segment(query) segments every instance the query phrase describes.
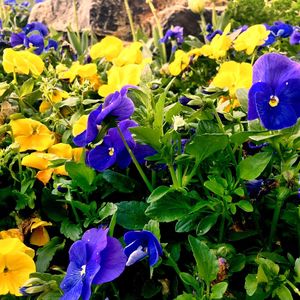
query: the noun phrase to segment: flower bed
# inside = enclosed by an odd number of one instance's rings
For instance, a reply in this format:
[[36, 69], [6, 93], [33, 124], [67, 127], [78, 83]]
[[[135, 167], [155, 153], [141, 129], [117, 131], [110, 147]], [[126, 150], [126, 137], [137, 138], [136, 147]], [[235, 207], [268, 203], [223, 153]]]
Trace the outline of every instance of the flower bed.
[[[300, 97], [299, 28], [289, 19], [297, 9], [298, 2], [279, 20], [274, 20], [281, 8], [278, 0], [266, 5], [257, 0], [250, 4], [242, 0], [229, 2], [228, 9], [218, 16], [213, 12], [212, 25], [201, 19], [198, 37], [184, 35], [184, 29], [178, 26], [170, 28], [163, 36], [159, 23], [151, 38], [133, 30], [134, 41], [126, 43], [114, 36], [107, 36], [97, 42], [86, 33], [67, 32], [67, 40], [62, 34], [51, 32], [42, 22], [26, 23], [31, 4], [6, 1], [2, 6], [0, 92], [0, 204], [1, 210], [0, 233], [0, 291], [1, 299], [104, 299], [175, 299], [179, 300], [218, 299], [295, 299], [299, 297], [300, 269], [299, 159], [300, 139], [299, 133]], [[251, 7], [262, 5], [257, 17], [266, 19], [260, 24], [255, 24], [250, 13], [247, 25], [239, 23], [247, 17], [237, 14]], [[195, 13], [201, 13], [204, 1], [188, 0], [189, 8]]]

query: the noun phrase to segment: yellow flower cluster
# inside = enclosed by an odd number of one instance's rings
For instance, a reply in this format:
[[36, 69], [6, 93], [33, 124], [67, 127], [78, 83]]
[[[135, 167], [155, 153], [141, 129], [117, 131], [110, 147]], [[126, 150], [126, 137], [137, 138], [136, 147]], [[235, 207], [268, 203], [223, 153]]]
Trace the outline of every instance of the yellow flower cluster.
[[79, 161], [83, 150], [82, 148], [76, 148], [72, 149], [72, 148], [69, 144], [59, 143], [54, 145], [49, 148], [47, 153], [43, 152], [34, 152], [22, 158], [21, 164], [27, 167], [35, 168], [39, 170], [37, 173], [36, 178], [42, 182], [45, 186], [51, 178], [52, 174], [63, 175], [67, 176], [68, 174], [65, 169], [64, 165], [53, 168], [51, 166], [51, 161], [61, 159]]
[[0, 240], [0, 295], [5, 295], [9, 293], [17, 296], [21, 296], [19, 290], [24, 283], [28, 280], [30, 274], [36, 271], [36, 267], [33, 260], [34, 254], [34, 250], [28, 247], [24, 244], [17, 238], [12, 238], [7, 238]]
[[171, 75], [176, 76], [178, 75], [188, 67], [191, 57], [196, 59], [200, 56], [204, 56], [208, 57], [212, 59], [218, 60], [226, 57], [228, 50], [232, 47], [237, 51], [246, 51], [246, 54], [251, 55], [254, 51], [256, 47], [263, 45], [267, 38], [268, 38], [269, 32], [264, 25], [256, 25], [249, 27], [246, 31], [242, 32], [234, 41], [234, 36], [229, 34], [231, 26], [230, 27], [230, 23], [224, 30], [222, 34], [218, 34], [213, 38], [209, 44], [204, 45], [200, 48], [196, 48], [191, 50], [187, 53], [181, 50], [176, 50], [174, 61], [169, 64], [169, 71]]
[[119, 90], [126, 85], [139, 85], [142, 70], [147, 63], [151, 62], [151, 59], [145, 59], [141, 51], [142, 43], [138, 42], [134, 42], [124, 47], [122, 40], [112, 36], [107, 36], [98, 43], [92, 46], [90, 51], [90, 55], [93, 60], [100, 58], [112, 63], [112, 67], [107, 72], [107, 84], [101, 85], [98, 91], [101, 96], [105, 97], [109, 94]]
[[24, 74], [28, 75], [30, 73], [34, 76], [39, 76], [43, 72], [44, 68], [44, 63], [42, 59], [36, 54], [32, 53], [28, 50], [16, 51], [11, 48], [5, 48], [3, 55], [3, 68], [6, 73], [15, 73]]

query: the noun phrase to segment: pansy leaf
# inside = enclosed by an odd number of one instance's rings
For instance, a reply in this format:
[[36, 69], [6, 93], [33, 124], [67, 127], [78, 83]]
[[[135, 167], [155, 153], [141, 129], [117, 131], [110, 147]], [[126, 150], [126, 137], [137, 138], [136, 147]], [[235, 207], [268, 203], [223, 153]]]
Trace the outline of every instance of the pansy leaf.
[[190, 199], [182, 193], [178, 191], [171, 191], [160, 198], [156, 201], [151, 202], [149, 207], [146, 209], [145, 214], [152, 219], [162, 222], [169, 222], [181, 219], [183, 217], [190, 212], [192, 208], [189, 202]]
[[37, 258], [36, 265], [37, 271], [42, 273], [46, 271], [47, 270], [52, 259], [56, 252], [63, 249], [65, 245], [65, 241], [58, 237], [53, 237], [47, 244], [37, 250]]
[[123, 227], [127, 229], [135, 230], [140, 229], [142, 229], [149, 220], [149, 219], [144, 213], [147, 206], [148, 205], [143, 202], [137, 201], [124, 201], [116, 204], [118, 208], [117, 213], [117, 223]]
[[261, 152], [263, 153], [258, 153], [253, 156], [248, 157], [240, 162], [239, 164], [240, 174], [240, 178], [247, 180], [252, 180], [257, 178], [264, 170], [270, 161], [272, 157], [272, 152]]
[[228, 283], [226, 282], [220, 282], [216, 284], [212, 287], [211, 299], [223, 299], [223, 296], [227, 289], [228, 285]]
[[137, 182], [135, 181], [131, 178], [122, 174], [109, 170], [105, 170], [102, 175], [103, 175], [103, 179], [107, 181], [109, 183], [117, 190], [123, 193], [129, 193], [133, 192]]
[[193, 155], [196, 159], [199, 162], [204, 161], [203, 160], [211, 155], [216, 152], [225, 149], [228, 143], [228, 136], [223, 134], [204, 134], [202, 135], [197, 135], [193, 138], [191, 142], [186, 145], [186, 153]]
[[135, 134], [135, 139], [139, 142], [144, 143], [150, 146], [156, 150], [158, 151], [161, 147], [161, 144], [159, 140], [161, 133], [160, 129], [156, 128], [154, 129], [146, 127], [138, 126], [140, 127], [133, 127], [129, 129], [131, 132], [131, 133]]
[[67, 162], [66, 162], [65, 166], [66, 170], [73, 181], [80, 187], [84, 190], [89, 192], [92, 188], [91, 186], [95, 178], [95, 171], [84, 164], [83, 163]]
[[212, 281], [216, 279], [218, 271], [219, 271], [218, 261], [216, 257], [208, 247], [205, 243], [201, 242], [199, 239], [192, 237], [194, 236], [189, 236], [188, 238], [190, 243], [193, 254], [196, 261], [197, 266], [198, 274], [201, 279], [205, 281], [206, 285], [209, 286]]
[[78, 240], [79, 239], [82, 232], [82, 230], [79, 224], [75, 224], [70, 222], [69, 220], [65, 219], [61, 224], [60, 231], [65, 237], [69, 238], [74, 241]]

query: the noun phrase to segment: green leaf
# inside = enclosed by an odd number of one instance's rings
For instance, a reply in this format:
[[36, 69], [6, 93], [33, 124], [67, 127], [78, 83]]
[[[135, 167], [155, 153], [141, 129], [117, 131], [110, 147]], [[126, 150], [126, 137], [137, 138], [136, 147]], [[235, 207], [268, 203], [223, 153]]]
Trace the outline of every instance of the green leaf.
[[154, 189], [150, 195], [147, 200], [148, 203], [154, 202], [158, 200], [168, 193], [171, 189], [170, 187], [164, 186], [159, 186], [158, 188]]
[[95, 171], [84, 164], [82, 163], [77, 163], [73, 162], [69, 161], [71, 162], [66, 162], [65, 166], [66, 170], [71, 178], [74, 182], [76, 184], [83, 190], [86, 191], [90, 191], [93, 189], [92, 184], [95, 178]]
[[280, 300], [293, 300], [293, 297], [290, 291], [286, 286], [282, 284], [283, 285], [281, 285], [277, 288], [274, 290], [273, 294], [276, 294]]
[[145, 211], [147, 207], [147, 204], [143, 202], [135, 201], [124, 201], [116, 204], [118, 208], [117, 213], [117, 223], [127, 229], [131, 230], [135, 230], [142, 229], [144, 226], [149, 220], [149, 218], [145, 215]]
[[37, 259], [36, 264], [37, 272], [45, 272], [48, 268], [52, 259], [57, 251], [63, 249], [65, 245], [65, 241], [58, 237], [53, 237], [48, 243], [41, 248], [38, 249], [36, 253], [37, 255]]
[[185, 293], [183, 294], [178, 296], [173, 300], [196, 300], [196, 299], [193, 294], [189, 294]]
[[253, 156], [248, 157], [239, 163], [240, 174], [240, 178], [247, 180], [252, 180], [257, 178], [264, 170], [270, 161], [272, 157], [272, 153], [270, 152], [261, 152], [263, 153], [258, 153]]
[[194, 288], [196, 291], [199, 290], [200, 286], [198, 281], [191, 275], [189, 273], [181, 272], [180, 271], [179, 275], [182, 281], [186, 284]]
[[297, 258], [295, 262], [294, 270], [296, 274], [297, 283], [298, 282], [300, 282], [300, 258]]
[[248, 140], [250, 136], [254, 136], [263, 133], [259, 131], [247, 131], [245, 132], [239, 132], [232, 134], [230, 138], [231, 142], [236, 144], [239, 145], [240, 145]]
[[29, 78], [31, 79], [26, 80], [23, 84], [20, 89], [20, 97], [23, 97], [29, 94], [33, 91], [35, 80], [33, 78]]
[[198, 162], [200, 162], [214, 153], [222, 150], [227, 146], [228, 142], [228, 137], [227, 135], [219, 134], [206, 134], [202, 135], [195, 135], [191, 142], [187, 144], [186, 149], [186, 153], [190, 154], [194, 156]]
[[60, 231], [65, 237], [69, 238], [74, 241], [79, 240], [82, 233], [82, 230], [79, 224], [76, 224], [72, 223], [67, 219], [65, 219], [61, 224]]
[[188, 238], [192, 249], [193, 255], [196, 261], [197, 265], [198, 274], [201, 279], [205, 281], [205, 282], [208, 287], [212, 281], [216, 279], [219, 268], [218, 261], [216, 257], [208, 247], [205, 243], [201, 242], [199, 239], [192, 237], [194, 236], [189, 236]]
[[148, 145], [152, 147], [156, 150], [158, 151], [161, 147], [160, 139], [161, 135], [161, 134], [160, 130], [156, 128], [154, 129], [147, 127], [140, 126], [138, 127], [133, 127], [129, 129], [136, 137], [136, 140], [140, 142]]
[[230, 261], [230, 272], [239, 272], [244, 269], [246, 262], [246, 258], [244, 254], [235, 254]]
[[223, 186], [214, 179], [213, 180], [209, 180], [204, 182], [204, 186], [215, 194], [221, 197], [223, 196], [225, 191]]
[[196, 230], [196, 234], [201, 236], [202, 235], [206, 234], [216, 223], [218, 219], [219, 215], [219, 213], [215, 213], [201, 219], [201, 220], [198, 225]]
[[145, 214], [152, 219], [156, 220], [160, 222], [169, 222], [178, 220], [183, 217], [191, 211], [191, 207], [189, 204], [189, 198], [185, 196], [179, 191], [170, 191], [156, 201], [152, 201], [147, 209], [146, 208]]
[[248, 295], [251, 296], [254, 294], [257, 289], [258, 283], [256, 278], [256, 274], [249, 274], [246, 276], [245, 283], [245, 288]]
[[108, 182], [118, 191], [124, 193], [129, 193], [133, 192], [136, 185], [136, 181], [135, 181], [129, 177], [119, 173], [109, 170], [107, 170], [102, 173], [103, 179], [104, 179]]
[[228, 285], [228, 283], [226, 282], [220, 282], [214, 285], [213, 286], [211, 292], [211, 298], [214, 299], [223, 299], [223, 296], [227, 289]]
[[68, 39], [76, 51], [79, 56], [83, 54], [83, 53], [80, 41], [80, 37], [78, 37], [77, 33], [76, 33], [69, 27], [67, 27], [67, 31]]
[[155, 106], [155, 112], [154, 117], [153, 128], [159, 130], [160, 134], [160, 136], [163, 132], [162, 127], [163, 129], [164, 112], [164, 108], [166, 93], [164, 92], [159, 98], [159, 99]]
[[253, 207], [251, 203], [249, 201], [245, 200], [241, 200], [235, 204], [237, 205], [237, 206], [246, 212], [253, 212]]
[[197, 213], [193, 213], [195, 214], [190, 214], [182, 218], [176, 223], [175, 227], [175, 231], [179, 233], [193, 231], [191, 230], [195, 230], [199, 220], [199, 214]]
[[117, 212], [118, 208], [114, 203], [109, 203], [111, 202], [104, 204], [104, 207], [103, 207], [98, 210], [98, 214], [100, 219], [99, 222], [103, 221], [106, 218], [113, 215]]

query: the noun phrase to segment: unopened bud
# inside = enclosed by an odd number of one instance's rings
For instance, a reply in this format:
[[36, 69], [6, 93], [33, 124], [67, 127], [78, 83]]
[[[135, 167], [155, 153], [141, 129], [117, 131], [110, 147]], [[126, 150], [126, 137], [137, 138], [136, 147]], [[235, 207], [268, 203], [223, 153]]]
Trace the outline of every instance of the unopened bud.
[[197, 14], [198, 14], [203, 11], [203, 10], [205, 6], [205, 1], [203, 0], [188, 0], [188, 8], [193, 12]]

